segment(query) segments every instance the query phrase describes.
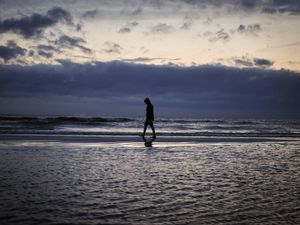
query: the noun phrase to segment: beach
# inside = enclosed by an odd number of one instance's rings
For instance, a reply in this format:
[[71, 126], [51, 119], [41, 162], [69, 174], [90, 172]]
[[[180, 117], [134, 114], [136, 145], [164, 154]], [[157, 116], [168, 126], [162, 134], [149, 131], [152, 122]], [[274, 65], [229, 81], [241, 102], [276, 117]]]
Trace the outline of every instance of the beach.
[[300, 0], [118, 0], [66, 1], [0, 0], [0, 225], [300, 225]]
[[[12, 129], [8, 132], [3, 127], [0, 137], [0, 224], [7, 224], [208, 224], [299, 224], [299, 188], [300, 184], [299, 175], [300, 162], [299, 157], [300, 143], [295, 130], [292, 135], [259, 135], [202, 136], [158, 135], [150, 147], [146, 147], [144, 140], [136, 135], [72, 134], [68, 133], [60, 134], [48, 132], [18, 132]], [[146, 141], [153, 140], [148, 136]]]

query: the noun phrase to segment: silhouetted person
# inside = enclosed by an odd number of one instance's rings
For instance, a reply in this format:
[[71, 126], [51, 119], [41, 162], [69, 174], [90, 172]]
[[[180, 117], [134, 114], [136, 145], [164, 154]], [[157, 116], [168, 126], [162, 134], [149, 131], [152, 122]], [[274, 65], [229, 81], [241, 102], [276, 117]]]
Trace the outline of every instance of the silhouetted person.
[[153, 105], [151, 103], [149, 98], [146, 98], [144, 101], [147, 106], [146, 109], [146, 119], [145, 121], [143, 135], [142, 135], [144, 138], [147, 128], [147, 127], [149, 124], [151, 128], [153, 133], [153, 136], [155, 139], [156, 135], [155, 130], [153, 124], [154, 118], [154, 114]]

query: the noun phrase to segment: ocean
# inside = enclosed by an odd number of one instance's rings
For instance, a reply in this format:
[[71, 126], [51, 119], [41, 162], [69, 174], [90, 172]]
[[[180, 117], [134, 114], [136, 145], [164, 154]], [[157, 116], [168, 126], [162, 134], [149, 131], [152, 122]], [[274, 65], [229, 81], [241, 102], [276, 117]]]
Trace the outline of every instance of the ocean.
[[292, 120], [222, 119], [158, 119], [155, 123], [157, 138], [153, 140], [150, 127], [145, 140], [138, 136], [143, 132], [143, 118], [29, 117], [0, 117], [0, 224], [141, 224], [300, 224], [300, 180], [299, 176], [300, 162], [300, 121]]
[[[300, 121], [294, 120], [266, 120], [244, 119], [159, 119], [155, 121], [155, 127], [159, 136], [166, 136], [201, 137], [205, 136], [214, 137], [277, 137], [300, 138]], [[144, 119], [140, 118], [117, 118], [87, 117], [0, 117], [0, 134], [31, 134], [64, 135], [86, 135], [137, 136], [142, 133]]]

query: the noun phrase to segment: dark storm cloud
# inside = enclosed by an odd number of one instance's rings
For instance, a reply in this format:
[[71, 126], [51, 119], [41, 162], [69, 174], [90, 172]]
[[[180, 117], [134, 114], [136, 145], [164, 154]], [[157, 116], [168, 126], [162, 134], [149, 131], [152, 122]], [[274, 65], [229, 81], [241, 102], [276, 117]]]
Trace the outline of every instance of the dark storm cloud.
[[50, 96], [60, 96], [63, 102], [64, 96], [87, 98], [97, 98], [115, 105], [115, 110], [120, 105], [132, 104], [135, 108], [140, 106], [145, 96], [155, 99], [157, 108], [164, 108], [169, 115], [173, 115], [182, 111], [196, 115], [213, 115], [226, 116], [230, 115], [251, 116], [263, 115], [284, 117], [289, 116], [300, 116], [299, 98], [300, 74], [285, 70], [271, 70], [256, 68], [236, 68], [212, 65], [206, 65], [191, 67], [182, 67], [147, 65], [126, 63], [117, 61], [104, 63], [99, 61], [91, 64], [78, 64], [67, 61], [60, 61], [61, 65], [30, 65], [26, 66], [14, 65], [0, 65], [0, 97], [9, 98], [26, 96], [33, 98], [45, 99]]
[[85, 40], [79, 37], [72, 37], [65, 35], [63, 35], [56, 41], [54, 43], [59, 46], [65, 48], [69, 48], [71, 49], [75, 47], [79, 48], [81, 50], [86, 53], [91, 53], [92, 51], [92, 50], [84, 46], [83, 44], [87, 43], [86, 42]]
[[17, 45], [14, 41], [11, 40], [7, 42], [6, 46], [0, 46], [0, 58], [1, 58], [6, 62], [19, 56], [24, 56], [26, 52], [26, 49], [21, 47]]
[[31, 38], [35, 36], [39, 36], [47, 28], [53, 26], [60, 22], [64, 22], [70, 25], [72, 24], [72, 17], [69, 12], [59, 7], [54, 7], [48, 10], [46, 15], [38, 14], [40, 13], [35, 13], [29, 16], [24, 16], [20, 18], [12, 18], [0, 21], [0, 33], [11, 32], [16, 33], [21, 35], [25, 38]]

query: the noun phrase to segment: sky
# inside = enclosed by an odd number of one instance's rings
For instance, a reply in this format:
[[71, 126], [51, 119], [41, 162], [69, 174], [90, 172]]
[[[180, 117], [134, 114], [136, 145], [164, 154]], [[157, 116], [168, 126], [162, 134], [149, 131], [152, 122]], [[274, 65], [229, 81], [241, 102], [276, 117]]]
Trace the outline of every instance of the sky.
[[113, 0], [89, 0], [85, 1], [73, 0], [58, 1], [24, 0], [0, 0], [0, 114], [5, 115], [135, 116], [144, 116], [144, 98], [149, 97], [153, 103], [158, 117], [196, 117], [299, 118], [300, 112], [300, 29], [300, 1], [296, 0]]

